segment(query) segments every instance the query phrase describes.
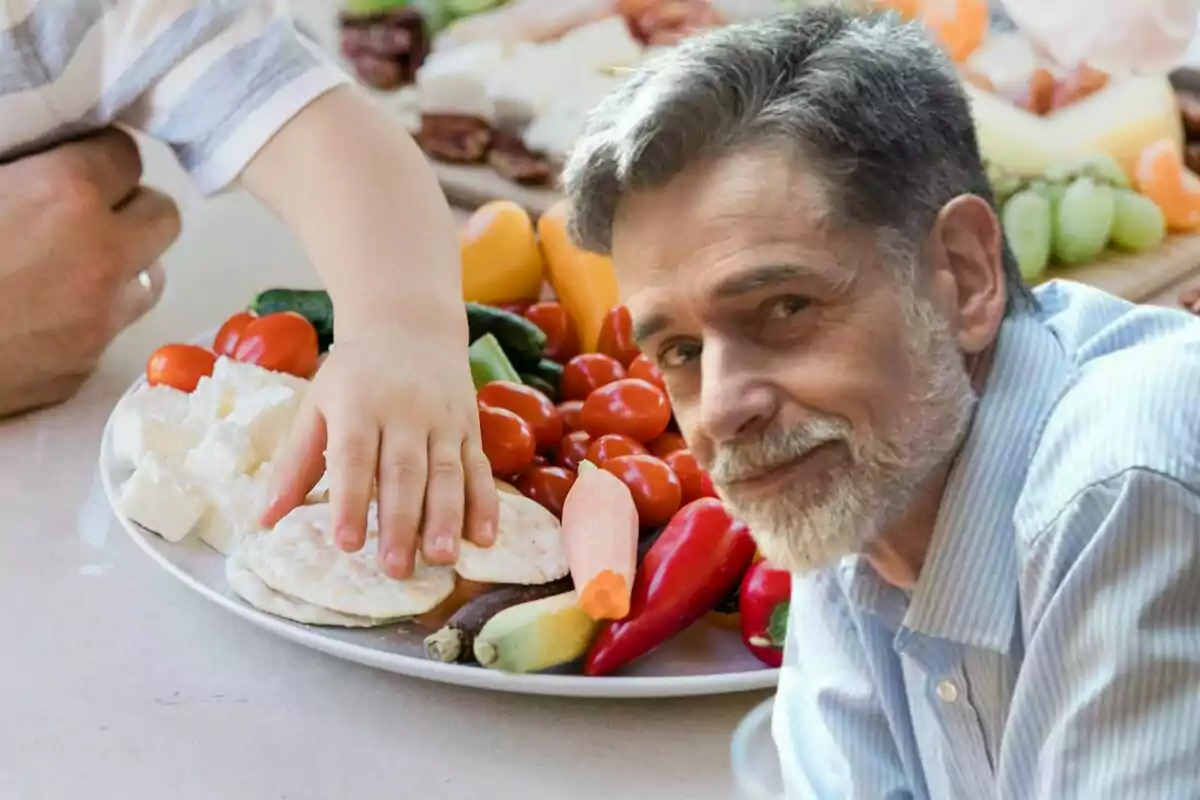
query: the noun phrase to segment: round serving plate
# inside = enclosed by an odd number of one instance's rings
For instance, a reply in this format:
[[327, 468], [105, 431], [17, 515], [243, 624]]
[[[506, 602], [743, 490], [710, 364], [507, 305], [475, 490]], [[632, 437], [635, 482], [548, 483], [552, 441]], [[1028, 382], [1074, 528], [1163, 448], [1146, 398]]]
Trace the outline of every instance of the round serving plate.
[[[775, 687], [779, 670], [765, 668], [744, 648], [737, 633], [701, 621], [616, 676], [596, 678], [573, 674], [512, 675], [469, 665], [444, 664], [426, 659], [422, 642], [427, 631], [406, 625], [354, 630], [303, 625], [270, 615], [248, 605], [232, 592], [225, 579], [224, 556], [193, 538], [173, 545], [119, 513], [116, 508], [117, 491], [132, 472], [115, 457], [112, 447], [112, 418], [110, 414], [101, 443], [100, 470], [104, 490], [117, 518], [138, 546], [172, 576], [207, 599], [265, 631], [341, 659], [411, 677], [496, 691], [553, 696], [626, 699], [710, 695], [754, 691]], [[126, 396], [145, 384], [142, 377], [127, 390]], [[207, 346], [214, 333], [194, 340]]]

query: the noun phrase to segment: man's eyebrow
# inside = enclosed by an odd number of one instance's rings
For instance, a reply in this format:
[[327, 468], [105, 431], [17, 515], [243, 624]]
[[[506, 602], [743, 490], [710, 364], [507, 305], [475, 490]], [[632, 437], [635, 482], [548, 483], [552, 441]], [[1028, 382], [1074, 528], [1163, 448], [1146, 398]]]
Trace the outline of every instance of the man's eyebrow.
[[721, 298], [728, 298], [750, 293], [798, 278], [813, 275], [812, 271], [795, 265], [771, 265], [752, 269], [729, 278], [717, 284], [713, 291], [714, 296]]
[[667, 329], [671, 324], [671, 319], [668, 315], [655, 312], [635, 322], [633, 329], [633, 337], [636, 342], [643, 342]]

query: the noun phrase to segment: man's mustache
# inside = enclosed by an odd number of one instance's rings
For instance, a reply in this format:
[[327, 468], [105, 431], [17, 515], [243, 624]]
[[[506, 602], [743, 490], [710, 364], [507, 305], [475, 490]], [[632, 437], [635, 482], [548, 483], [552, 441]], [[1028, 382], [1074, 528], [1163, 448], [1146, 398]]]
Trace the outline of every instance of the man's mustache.
[[726, 485], [754, 478], [802, 458], [821, 446], [832, 442], [851, 441], [852, 431], [848, 423], [837, 418], [823, 417], [785, 431], [769, 432], [756, 441], [731, 443], [723, 446], [717, 451], [709, 468], [710, 477], [717, 485]]

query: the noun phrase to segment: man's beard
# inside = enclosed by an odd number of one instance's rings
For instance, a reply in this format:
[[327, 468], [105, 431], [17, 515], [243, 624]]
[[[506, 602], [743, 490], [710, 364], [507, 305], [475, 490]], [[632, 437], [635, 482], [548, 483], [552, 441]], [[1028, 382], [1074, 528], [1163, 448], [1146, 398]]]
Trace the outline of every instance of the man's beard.
[[[721, 497], [735, 515], [749, 525], [764, 557], [775, 566], [800, 573], [823, 568], [845, 556], [860, 551], [911, 506], [926, 480], [953, 455], [968, 429], [976, 399], [970, 380], [947, 324], [931, 305], [910, 292], [906, 304], [906, 334], [912, 389], [892, 405], [896, 412], [888, 427], [870, 436], [857, 434], [842, 417], [820, 415], [793, 429], [768, 433], [761, 440], [727, 446], [716, 453], [710, 472]], [[850, 463], [839, 467], [818, 486], [795, 486], [769, 496], [738, 496], [736, 481], [791, 463], [824, 444], [842, 444], [850, 451]]]

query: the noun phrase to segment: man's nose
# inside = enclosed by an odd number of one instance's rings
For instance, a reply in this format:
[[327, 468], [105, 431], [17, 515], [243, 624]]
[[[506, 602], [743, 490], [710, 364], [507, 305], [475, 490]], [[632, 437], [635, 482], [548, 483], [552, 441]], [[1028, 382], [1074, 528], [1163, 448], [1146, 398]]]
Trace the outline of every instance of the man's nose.
[[706, 342], [701, 358], [701, 385], [700, 414], [701, 424], [708, 438], [717, 443], [759, 435], [770, 425], [778, 410], [778, 395], [769, 383], [758, 378], [744, 358], [739, 358], [735, 349], [721, 344]]

